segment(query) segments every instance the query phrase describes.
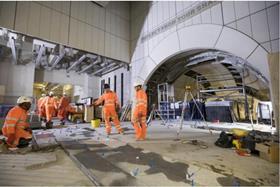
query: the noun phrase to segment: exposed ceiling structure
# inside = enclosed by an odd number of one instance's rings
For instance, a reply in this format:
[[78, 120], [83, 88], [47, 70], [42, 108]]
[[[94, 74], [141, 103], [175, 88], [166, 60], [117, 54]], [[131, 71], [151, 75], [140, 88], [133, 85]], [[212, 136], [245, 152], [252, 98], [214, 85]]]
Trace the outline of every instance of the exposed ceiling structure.
[[184, 76], [191, 77], [194, 81], [198, 81], [201, 88], [206, 90], [204, 96], [215, 97], [224, 97], [228, 94], [231, 98], [234, 94], [237, 96], [245, 92], [247, 94], [260, 99], [266, 100], [269, 96], [268, 82], [264, 76], [244, 60], [231, 54], [224, 52], [215, 50], [203, 49], [198, 49], [179, 54], [164, 62], [152, 75], [147, 83], [148, 90], [152, 98], [157, 94], [156, 90], [158, 84], [166, 82], [173, 84], [179, 77]]
[[39, 89], [45, 91], [43, 90], [50, 91], [62, 91], [63, 89], [63, 87], [64, 85], [56, 83], [42, 82], [44, 83], [34, 83], [33, 85], [35, 89]]
[[115, 59], [107, 58], [107, 57], [72, 48], [67, 46], [49, 42], [38, 39], [33, 38], [28, 36], [13, 32], [3, 28], [0, 28], [0, 58], [3, 59], [12, 57], [14, 65], [24, 65], [28, 63], [35, 63], [37, 69], [43, 69], [48, 71], [55, 70], [65, 69], [67, 72], [74, 71], [80, 74], [85, 73], [91, 76], [102, 76], [106, 74], [122, 67], [128, 67], [127, 63]]

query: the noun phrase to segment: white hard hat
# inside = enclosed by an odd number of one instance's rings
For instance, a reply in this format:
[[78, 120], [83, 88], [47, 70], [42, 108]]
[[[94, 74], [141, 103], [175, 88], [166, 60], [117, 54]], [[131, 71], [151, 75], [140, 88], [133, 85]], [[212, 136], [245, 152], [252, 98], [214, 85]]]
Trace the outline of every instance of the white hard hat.
[[49, 94], [50, 95], [54, 95], [54, 92], [50, 91]]
[[44, 97], [47, 95], [45, 94], [40, 95], [43, 97]]
[[31, 98], [24, 96], [20, 96], [17, 100], [17, 104], [19, 104], [27, 102], [32, 103], [32, 102]]
[[64, 93], [62, 94], [66, 96], [68, 94], [66, 92], [62, 92]]
[[134, 87], [138, 86], [142, 86], [143, 83], [140, 81], [135, 81], [133, 85]]

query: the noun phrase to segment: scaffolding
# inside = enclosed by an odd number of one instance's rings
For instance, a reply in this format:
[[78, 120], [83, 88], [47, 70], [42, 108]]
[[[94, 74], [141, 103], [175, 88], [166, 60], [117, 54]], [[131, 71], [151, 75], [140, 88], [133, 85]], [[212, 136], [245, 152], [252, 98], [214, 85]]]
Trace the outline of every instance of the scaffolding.
[[[233, 73], [235, 73], [235, 75], [229, 74], [211, 74], [197, 75], [196, 78], [198, 93], [197, 92], [198, 98], [199, 99], [203, 99], [214, 98], [218, 99], [222, 98], [226, 100], [231, 100], [234, 98], [244, 98], [245, 108], [245, 115], [246, 119], [250, 119], [249, 107], [248, 100], [245, 87], [244, 74], [244, 70], [240, 71], [242, 72], [237, 71]], [[215, 87], [201, 88], [200, 85], [207, 84], [212, 86], [214, 82], [227, 81], [230, 80], [239, 80], [234, 82], [236, 82], [236, 86], [227, 86], [225, 85], [221, 87]], [[220, 95], [216, 95], [214, 94], [218, 92], [222, 92], [226, 94]]]
[[172, 93], [171, 87], [172, 86], [167, 83], [163, 83], [158, 85], [158, 112], [165, 121], [169, 121], [174, 120], [176, 119], [175, 110], [175, 104], [174, 97]]

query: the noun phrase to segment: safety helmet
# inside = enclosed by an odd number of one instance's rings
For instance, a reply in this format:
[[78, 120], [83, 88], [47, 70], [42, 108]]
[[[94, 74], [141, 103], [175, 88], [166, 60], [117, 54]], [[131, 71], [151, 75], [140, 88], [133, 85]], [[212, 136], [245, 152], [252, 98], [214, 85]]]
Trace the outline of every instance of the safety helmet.
[[45, 97], [46, 97], [46, 94], [43, 94], [40, 96]]
[[63, 96], [67, 96], [67, 93], [65, 92], [63, 92]]
[[134, 87], [138, 86], [142, 86], [143, 83], [140, 81], [135, 81], [133, 85]]
[[103, 86], [104, 89], [109, 89], [110, 87], [110, 85], [108, 84], [104, 84], [104, 88]]
[[52, 92], [51, 90], [49, 93], [50, 96], [53, 96], [54, 94], [53, 90]]
[[20, 96], [17, 100], [17, 104], [21, 104], [27, 102], [32, 103], [32, 99], [28, 97], [24, 96]]

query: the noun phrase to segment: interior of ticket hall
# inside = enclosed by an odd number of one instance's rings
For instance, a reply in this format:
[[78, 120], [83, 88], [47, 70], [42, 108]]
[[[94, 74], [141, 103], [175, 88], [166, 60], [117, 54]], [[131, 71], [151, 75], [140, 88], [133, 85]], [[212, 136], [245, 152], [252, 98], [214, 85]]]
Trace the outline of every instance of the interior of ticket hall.
[[0, 185], [7, 186], [35, 185], [108, 186], [279, 186], [279, 1], [0, 1]]

